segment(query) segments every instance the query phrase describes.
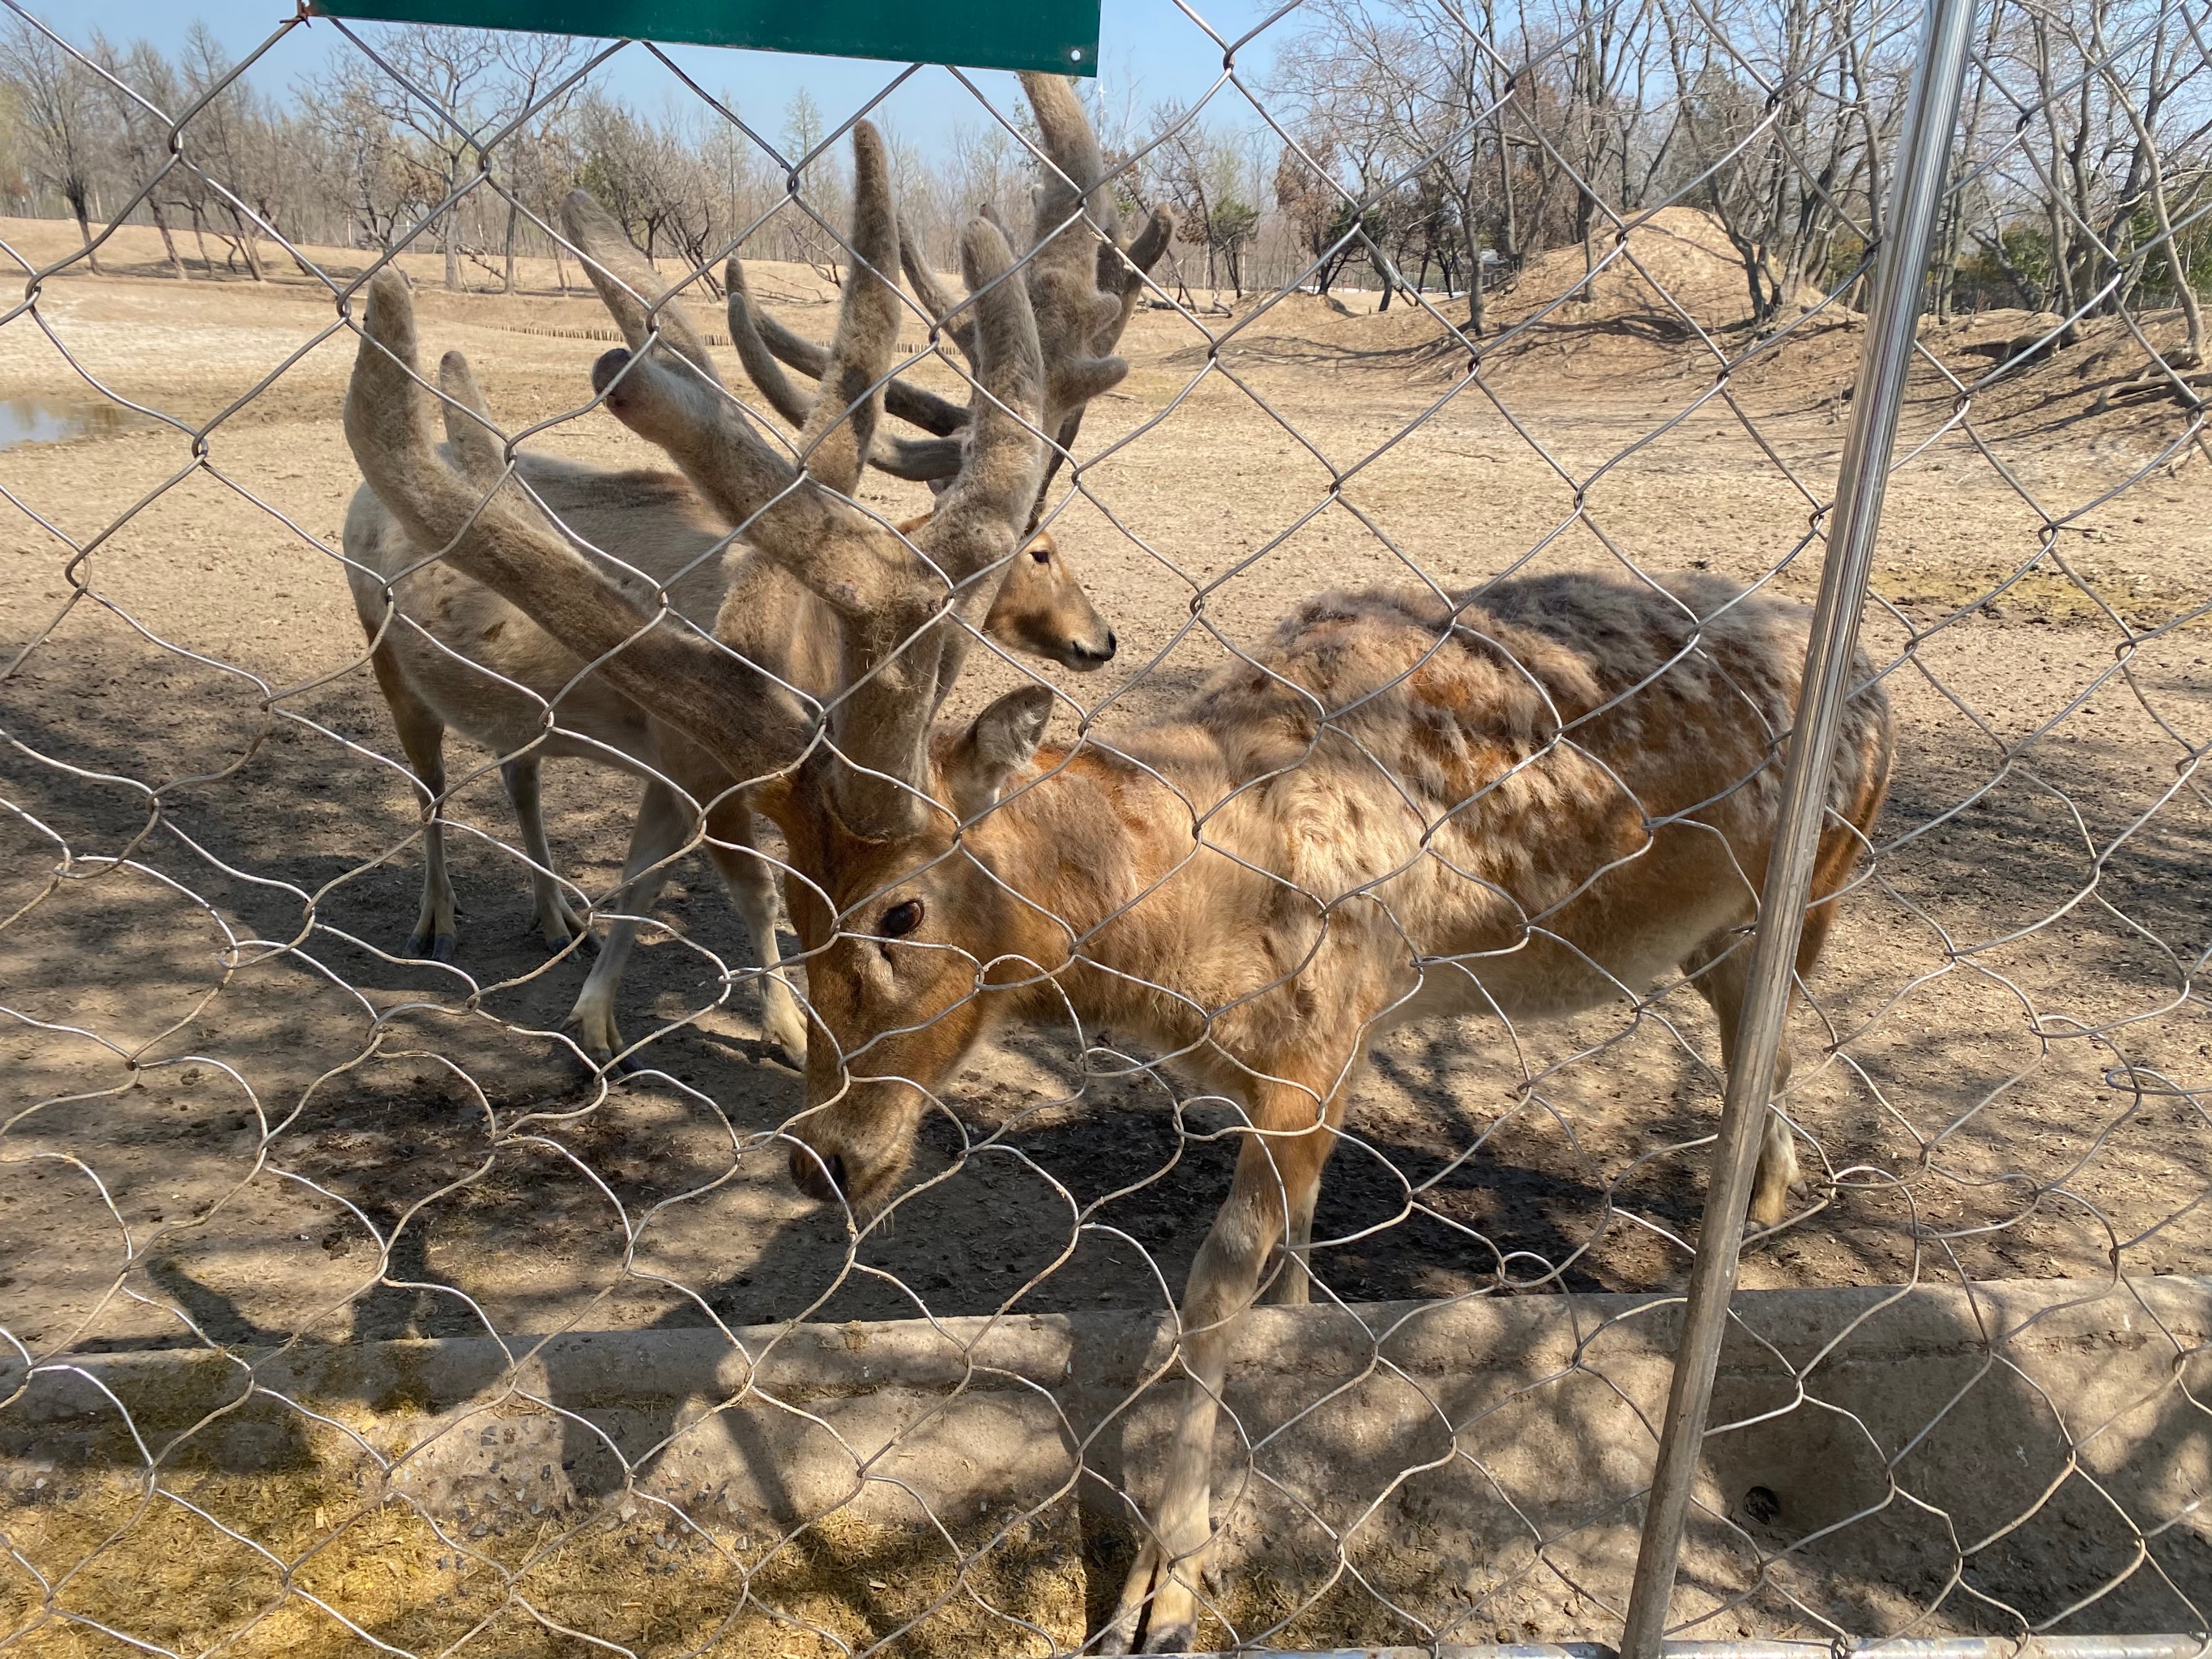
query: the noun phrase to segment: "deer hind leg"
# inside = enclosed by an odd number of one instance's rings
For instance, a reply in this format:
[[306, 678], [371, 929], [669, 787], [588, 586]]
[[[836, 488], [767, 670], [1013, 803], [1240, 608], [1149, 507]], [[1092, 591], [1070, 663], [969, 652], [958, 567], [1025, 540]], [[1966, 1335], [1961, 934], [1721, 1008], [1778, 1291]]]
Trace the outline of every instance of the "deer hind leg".
[[542, 816], [542, 759], [534, 752], [501, 763], [501, 778], [517, 816], [523, 849], [531, 861], [535, 929], [549, 950], [558, 952], [580, 936], [588, 939], [587, 927], [569, 903], [553, 870], [550, 850]]
[[[1681, 966], [1713, 1010], [1720, 1028], [1724, 1064], [1732, 1075], [1737, 1061], [1739, 1029], [1752, 950], [1751, 939], [1731, 929], [1706, 939]], [[1790, 1127], [1779, 1111], [1770, 1105], [1764, 1127], [1760, 1154], [1748, 1215], [1749, 1224], [1757, 1230], [1773, 1226], [1784, 1218], [1791, 1189], [1799, 1184], [1799, 1170]], [[1794, 1062], [1786, 1030], [1778, 1054], [1773, 1088], [1778, 1095], [1787, 1086]], [[1812, 918], [1808, 916], [1807, 938], [1812, 939]]]
[[1193, 1265], [1182, 1304], [1182, 1362], [1188, 1376], [1186, 1397], [1151, 1539], [1144, 1545], [1127, 1581], [1115, 1614], [1096, 1642], [1100, 1653], [1186, 1653], [1195, 1643], [1201, 1563], [1212, 1531], [1210, 1508], [1213, 1444], [1231, 1325], [1252, 1301], [1270, 1251], [1285, 1236], [1288, 1215], [1302, 1211], [1308, 1223], [1346, 1096], [1340, 1089], [1330, 1101], [1325, 1121], [1318, 1123], [1316, 1094], [1290, 1085], [1268, 1084], [1255, 1091], [1252, 1123], [1266, 1133], [1250, 1135], [1241, 1151], [1231, 1194], [1219, 1212]]
[[410, 957], [450, 963], [457, 948], [456, 906], [447, 865], [442, 814], [446, 778], [443, 759], [444, 723], [409, 685], [388, 646], [379, 644], [371, 652], [372, 666], [411, 771], [428, 798], [423, 817], [424, 878], [417, 919], [404, 949]]
[[672, 787], [657, 777], [649, 777], [641, 803], [624, 869], [624, 883], [610, 900], [608, 908], [624, 914], [611, 922], [596, 961], [567, 1019], [579, 1045], [596, 1066], [606, 1066], [623, 1045], [614, 1013], [616, 994], [641, 925], [635, 918], [652, 908], [665, 883], [665, 862], [683, 845], [690, 828], [690, 814]]
[[793, 1066], [803, 1068], [807, 1042], [807, 1023], [799, 1001], [781, 965], [777, 931], [780, 908], [774, 869], [756, 850], [754, 815], [741, 801], [724, 800], [709, 811], [708, 850], [746, 927], [762, 973], [759, 981], [763, 1004], [763, 1028], [767, 1042]]

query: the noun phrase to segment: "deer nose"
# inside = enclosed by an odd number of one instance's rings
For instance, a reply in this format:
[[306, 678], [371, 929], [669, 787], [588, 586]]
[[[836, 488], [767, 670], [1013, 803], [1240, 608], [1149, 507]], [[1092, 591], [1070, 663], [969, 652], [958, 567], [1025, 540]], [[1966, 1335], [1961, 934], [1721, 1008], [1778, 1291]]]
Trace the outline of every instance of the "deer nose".
[[805, 1146], [795, 1146], [789, 1153], [789, 1169], [793, 1183], [806, 1195], [824, 1203], [838, 1200], [848, 1189], [847, 1169], [841, 1153], [833, 1152], [823, 1157]]
[[1065, 665], [1080, 672], [1090, 672], [1102, 666], [1113, 659], [1118, 648], [1116, 637], [1110, 628], [1106, 632], [1102, 645], [1095, 647], [1079, 644], [1070, 644], [1062, 659]]

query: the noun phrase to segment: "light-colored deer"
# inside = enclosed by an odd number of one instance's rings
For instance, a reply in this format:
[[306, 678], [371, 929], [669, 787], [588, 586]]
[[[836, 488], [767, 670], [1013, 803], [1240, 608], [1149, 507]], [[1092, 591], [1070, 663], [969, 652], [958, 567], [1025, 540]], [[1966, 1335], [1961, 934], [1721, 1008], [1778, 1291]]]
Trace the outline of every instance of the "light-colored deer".
[[[586, 1055], [603, 1065], [622, 1049], [615, 1004], [622, 975], [671, 862], [703, 827], [705, 846], [746, 926], [763, 969], [763, 1027], [769, 1043], [796, 1061], [805, 1054], [805, 1021], [780, 969], [774, 869], [757, 848], [751, 813], [714, 761], [618, 694], [514, 606], [415, 543], [366, 483], [350, 503], [343, 535], [348, 576], [379, 685], [426, 802], [423, 890], [409, 954], [447, 962], [455, 952], [455, 902], [443, 845], [444, 733], [451, 727], [497, 755], [531, 872], [537, 933], [556, 951], [587, 931], [553, 868], [540, 803], [543, 763], [562, 757], [593, 760], [637, 773], [645, 782], [622, 883], [606, 904], [617, 915], [567, 1021]], [[783, 641], [785, 678], [815, 696], [835, 685], [834, 619], [806, 588], [750, 555], [681, 477], [652, 470], [611, 470], [523, 451], [515, 464], [528, 488], [574, 541], [641, 597], [660, 587], [678, 613], [708, 626], [734, 582], [754, 614], [761, 641]], [[1112, 659], [1115, 641], [1050, 534], [1039, 534], [1007, 568], [982, 623], [985, 635], [1010, 647], [1088, 672]], [[738, 260], [728, 261], [730, 325], [741, 359], [771, 404], [802, 426], [806, 407], [780, 370], [778, 356], [820, 374], [820, 349], [754, 311]], [[566, 227], [599, 286], [632, 310], [665, 297], [659, 276], [590, 196], [579, 191], [564, 207]], [[965, 409], [903, 382], [892, 383], [892, 409], [938, 436], [933, 440], [880, 439], [870, 460], [899, 477], [938, 482], [957, 472]], [[488, 416], [451, 402], [444, 409], [449, 444], [484, 441]], [[922, 262], [907, 248], [908, 270], [933, 319], [950, 309]], [[702, 337], [672, 319], [705, 372], [714, 372]], [[1146, 270], [1164, 244], [1164, 229], [1132, 255]], [[972, 331], [957, 319], [948, 331], [964, 349]]]
[[[846, 439], [823, 432], [803, 477], [657, 348], [602, 360], [634, 428], [657, 438], [733, 519], [755, 512], [756, 544], [838, 609], [843, 677], [823, 729], [707, 644], [650, 618], [549, 532], [488, 462], [457, 471], [431, 450], [404, 288], [374, 286], [346, 417], [356, 454], [410, 527], [567, 641], [741, 777], [775, 777], [755, 797], [784, 830], [815, 1032], [790, 1164], [799, 1185], [867, 1224], [895, 1201], [923, 1112], [978, 1038], [1004, 1021], [1079, 1019], [1146, 1041], [1245, 1116], [1235, 1183], [1193, 1266], [1180, 1312], [1188, 1394], [1146, 1542], [1099, 1646], [1180, 1651], [1194, 1638], [1227, 1329], [1273, 1274], [1281, 1300], [1306, 1300], [1310, 1228], [1321, 1176], [1372, 1042], [1401, 1022], [1474, 1013], [1524, 1022], [1625, 1003], [1686, 976], [1717, 1015], [1724, 1060], [1732, 1060], [1758, 891], [1768, 861], [1808, 624], [1804, 611], [1702, 574], [1652, 583], [1570, 574], [1510, 580], [1451, 599], [1427, 591], [1334, 592], [1310, 601], [1179, 709], [1111, 744], [1041, 744], [1054, 694], [1033, 686], [998, 699], [962, 730], [928, 730], [966, 635], [942, 619], [946, 601], [1013, 549], [1038, 469], [1036, 432], [1059, 432], [1066, 406], [1043, 369], [1001, 237], [979, 224], [965, 238], [981, 383], [968, 466], [911, 550], [848, 504], [890, 360], [881, 295], [853, 283], [823, 386], [852, 388]], [[1028, 284], [1048, 338], [1107, 321], [1083, 242], [1114, 230], [1097, 152], [1063, 84], [1027, 78], [1051, 161]], [[1869, 690], [1849, 709], [1798, 967], [1811, 969], [1884, 797], [1893, 738], [1883, 697]], [[1789, 1126], [1775, 1115], [1764, 1146], [1753, 1216], [1777, 1220], [1796, 1171]], [[859, 191], [855, 239], [888, 258], [890, 204]], [[1119, 374], [1112, 362], [1087, 367], [1091, 389]]]

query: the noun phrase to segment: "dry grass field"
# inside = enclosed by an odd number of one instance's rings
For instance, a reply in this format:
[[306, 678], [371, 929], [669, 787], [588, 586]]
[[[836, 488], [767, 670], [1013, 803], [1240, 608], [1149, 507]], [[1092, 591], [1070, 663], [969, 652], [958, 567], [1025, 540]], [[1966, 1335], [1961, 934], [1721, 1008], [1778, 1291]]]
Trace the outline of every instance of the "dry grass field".
[[[306, 279], [173, 281], [125, 233], [109, 277], [59, 276], [0, 325], [0, 397], [52, 414], [114, 395], [150, 413], [73, 438], [0, 449], [0, 1322], [31, 1352], [646, 1326], [1167, 1306], [1230, 1177], [1228, 1120], [1098, 1034], [1023, 1033], [979, 1058], [924, 1136], [923, 1176], [961, 1166], [861, 1243], [791, 1188], [772, 1131], [800, 1102], [799, 1079], [762, 1054], [753, 990], [724, 979], [745, 940], [703, 860], [684, 865], [622, 991], [625, 1034], [659, 1033], [631, 1075], [592, 1083], [556, 1035], [585, 963], [544, 958], [492, 757], [451, 749], [461, 951], [449, 968], [401, 959], [422, 874], [415, 808], [333, 551], [356, 476], [338, 422], [354, 344], [325, 287]], [[1751, 1287], [2212, 1270], [2212, 1016], [2198, 975], [2212, 932], [2212, 815], [2200, 763], [2212, 735], [2212, 467], [2170, 399], [2096, 405], [2142, 358], [2117, 326], [1957, 404], [1933, 366], [1917, 370], [1864, 633], [1897, 707], [1901, 757], [1869, 881], [1849, 904], [1796, 1022], [1809, 1213], [1746, 1259]], [[1138, 318], [1128, 382], [1091, 411], [1083, 490], [1054, 526], [1122, 641], [1112, 665], [1060, 687], [1104, 737], [1187, 690], [1310, 591], [1415, 578], [1466, 587], [1512, 568], [1706, 568], [1811, 598], [1861, 331], [1830, 311], [1734, 370], [1741, 278], [1693, 216], [1670, 212], [1576, 301], [1579, 252], [1534, 265], [1498, 309], [1528, 326], [1469, 365], [1424, 313], [1352, 314], [1307, 296]], [[1695, 1231], [1719, 1082], [1710, 1017], [1688, 992], [1553, 1027], [1416, 1027], [1385, 1041], [1321, 1200], [1317, 1279], [1344, 1299], [1678, 1285]], [[605, 318], [532, 268], [522, 295], [442, 292], [428, 258], [416, 271], [427, 345], [464, 349], [509, 428], [577, 407]], [[587, 893], [614, 883], [636, 787], [614, 773], [563, 763], [546, 789], [556, 856]], [[2031, 320], [2014, 313], [1928, 328], [1929, 352], [1969, 381]], [[653, 459], [608, 416], [587, 412], [534, 441], [594, 460]], [[830, 300], [810, 270], [770, 268], [757, 289], [798, 329], [826, 337]], [[33, 261], [57, 256], [63, 227], [0, 221], [0, 240]], [[967, 708], [1012, 680], [980, 663], [959, 693]], [[884, 481], [878, 500], [918, 511], [921, 489]]]

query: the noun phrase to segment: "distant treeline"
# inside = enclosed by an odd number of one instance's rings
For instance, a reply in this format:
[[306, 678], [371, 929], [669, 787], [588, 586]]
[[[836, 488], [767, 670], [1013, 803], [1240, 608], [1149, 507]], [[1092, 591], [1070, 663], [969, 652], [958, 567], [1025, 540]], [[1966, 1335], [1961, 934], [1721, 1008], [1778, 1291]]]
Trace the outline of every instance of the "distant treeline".
[[[1712, 213], [1742, 262], [1745, 320], [1771, 327], [1807, 289], [1854, 286], [1881, 224], [1887, 154], [1901, 118], [1917, 19], [1852, 0], [1316, 0], [1278, 26], [1268, 58], [1199, 108], [1097, 114], [1132, 205], [1172, 204], [1181, 229], [1163, 281], [1207, 292], [1355, 281], [1390, 298], [1418, 289], [1480, 331], [1492, 292], [1534, 254], [1573, 245], [1601, 259], [1621, 220], [1674, 200]], [[806, 167], [795, 197], [787, 164], [819, 146], [832, 124], [802, 90], [778, 114], [766, 147], [705, 99], [647, 113], [578, 76], [586, 48], [563, 38], [396, 26], [368, 32], [382, 64], [357, 51], [276, 95], [236, 78], [209, 32], [195, 27], [179, 57], [93, 35], [64, 41], [17, 15], [0, 33], [0, 209], [75, 219], [87, 231], [117, 216], [155, 228], [179, 278], [218, 265], [257, 278], [283, 242], [442, 252], [449, 285], [514, 284], [517, 258], [551, 258], [563, 286], [579, 276], [545, 229], [568, 189], [591, 188], [656, 257], [705, 266], [738, 236], [752, 257], [807, 262], [837, 280], [845, 181], [836, 145]], [[2091, 314], [2152, 303], [2183, 307], [2192, 351], [2202, 343], [2194, 287], [2212, 252], [2212, 78], [2203, 0], [2004, 0], [1982, 20], [1959, 165], [1930, 280], [1937, 309], [2007, 306]], [[940, 265], [952, 264], [958, 225], [986, 202], [1018, 222], [1032, 185], [1023, 137], [982, 109], [951, 134], [890, 135], [906, 228]]]

